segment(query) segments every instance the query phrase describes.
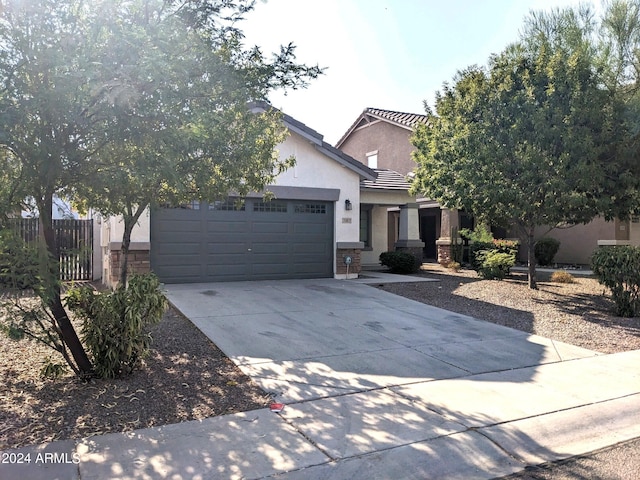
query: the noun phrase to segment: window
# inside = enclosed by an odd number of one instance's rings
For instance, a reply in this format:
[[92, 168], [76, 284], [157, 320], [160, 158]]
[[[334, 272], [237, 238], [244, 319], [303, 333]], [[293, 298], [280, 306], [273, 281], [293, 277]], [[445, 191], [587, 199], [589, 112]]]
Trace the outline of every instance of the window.
[[197, 200], [193, 200], [187, 203], [182, 203], [180, 204], [176, 207], [172, 206], [169, 204], [165, 205], [165, 208], [175, 208], [179, 209], [196, 210], [200, 210], [200, 202]]
[[295, 213], [301, 213], [322, 214], [326, 214], [326, 204], [296, 204], [294, 208]]
[[371, 248], [371, 221], [372, 205], [360, 205], [360, 236], [359, 240], [364, 243], [365, 248]]
[[274, 212], [287, 213], [287, 202], [271, 201], [266, 202], [255, 202], [253, 206], [253, 212]]
[[376, 150], [377, 151], [367, 153], [366, 155], [367, 159], [367, 166], [370, 168], [374, 169], [378, 168], [378, 151]]
[[245, 211], [245, 205], [244, 201], [238, 198], [231, 198], [231, 197], [224, 200], [216, 201], [209, 204], [209, 210], [224, 211]]

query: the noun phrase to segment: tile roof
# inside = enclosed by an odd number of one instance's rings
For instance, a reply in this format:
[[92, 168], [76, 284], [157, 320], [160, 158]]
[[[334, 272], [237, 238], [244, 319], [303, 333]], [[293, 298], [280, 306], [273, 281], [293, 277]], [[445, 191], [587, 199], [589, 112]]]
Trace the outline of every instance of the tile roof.
[[363, 189], [373, 189], [396, 190], [409, 190], [410, 185], [405, 176], [395, 171], [383, 169], [374, 169], [377, 175], [376, 180], [361, 180], [360, 187]]
[[338, 149], [354, 130], [365, 123], [369, 123], [373, 120], [382, 120], [399, 126], [403, 128], [411, 130], [419, 124], [426, 124], [428, 121], [428, 116], [423, 114], [418, 114], [373, 108], [366, 108], [358, 117], [338, 141], [335, 145]]
[[419, 123], [426, 124], [428, 120], [427, 115], [401, 112], [372, 108], [368, 108], [363, 112], [398, 124], [413, 128]]

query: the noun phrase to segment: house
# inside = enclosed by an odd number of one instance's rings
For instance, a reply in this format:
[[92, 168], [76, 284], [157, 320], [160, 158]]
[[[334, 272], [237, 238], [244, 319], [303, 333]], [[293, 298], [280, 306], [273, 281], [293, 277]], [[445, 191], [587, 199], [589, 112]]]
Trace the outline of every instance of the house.
[[[274, 200], [265, 203], [262, 191], [250, 195], [241, 203], [232, 197], [209, 203], [191, 202], [176, 208], [153, 209], [142, 217], [132, 233], [130, 264], [133, 271], [143, 272], [152, 269], [164, 283], [176, 283], [326, 277], [355, 278], [360, 270], [360, 253], [364, 245], [360, 240], [360, 182], [377, 182], [375, 171], [325, 142], [322, 135], [306, 125], [285, 114], [282, 119], [291, 134], [277, 149], [282, 157], [296, 156], [296, 165], [278, 176], [274, 185], [266, 187], [276, 195]], [[123, 226], [120, 218], [112, 217], [102, 223], [103, 277], [106, 284], [117, 283]], [[257, 104], [253, 111], [259, 112], [271, 107], [266, 104]]]
[[380, 253], [398, 249], [410, 250], [421, 258], [445, 261], [451, 256], [451, 227], [470, 227], [471, 218], [462, 213], [440, 208], [438, 203], [427, 198], [410, 196], [408, 178], [416, 168], [411, 154], [414, 149], [410, 139], [416, 125], [427, 122], [427, 115], [393, 111], [375, 108], [366, 108], [356, 119], [337, 143], [336, 148], [375, 170], [378, 176], [376, 181], [363, 180], [361, 184], [361, 239], [366, 245], [361, 257], [364, 265], [377, 265]]
[[[421, 252], [424, 259], [435, 259], [445, 264], [451, 257], [452, 234], [453, 228], [473, 228], [473, 218], [464, 212], [442, 208], [434, 201], [420, 197], [411, 197], [407, 194], [409, 186], [405, 179], [410, 176], [416, 166], [410, 155], [414, 148], [410, 140], [413, 130], [418, 124], [427, 122], [428, 116], [367, 107], [355, 120], [335, 146], [341, 151], [375, 170], [379, 178], [375, 181], [362, 180], [361, 185], [361, 239], [365, 244], [362, 259], [363, 264], [377, 264], [380, 252], [404, 247], [399, 237], [402, 230], [400, 214], [406, 207], [417, 211], [412, 214], [411, 243], [414, 253], [419, 253], [420, 241], [424, 244]], [[591, 255], [599, 246], [612, 245], [640, 245], [640, 217], [636, 216], [627, 221], [616, 220], [608, 222], [599, 217], [588, 224], [550, 230], [546, 227], [537, 228], [536, 237], [549, 236], [557, 239], [562, 243], [554, 261], [563, 264], [589, 264]], [[499, 234], [496, 229], [495, 236], [517, 237], [517, 233], [503, 231]], [[522, 248], [520, 260], [526, 261], [526, 252]]]

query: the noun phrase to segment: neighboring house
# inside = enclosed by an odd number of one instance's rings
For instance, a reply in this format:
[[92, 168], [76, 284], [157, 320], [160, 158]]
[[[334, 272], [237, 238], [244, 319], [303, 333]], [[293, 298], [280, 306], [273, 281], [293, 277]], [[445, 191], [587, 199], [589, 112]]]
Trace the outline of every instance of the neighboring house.
[[414, 148], [410, 140], [416, 125], [427, 122], [427, 115], [399, 112], [373, 108], [366, 108], [337, 143], [335, 147], [378, 172], [378, 178], [375, 182], [363, 181], [361, 187], [361, 240], [366, 244], [362, 264], [377, 265], [380, 253], [397, 249], [407, 249], [426, 259], [442, 259], [450, 254], [450, 228], [460, 223], [460, 215], [447, 209], [441, 209], [437, 202], [420, 197], [410, 196], [407, 178], [414, 170], [416, 165], [411, 156]]
[[[376, 171], [378, 175], [378, 181], [361, 181], [361, 239], [366, 246], [362, 256], [364, 264], [377, 264], [380, 252], [411, 245], [416, 252], [421, 241], [424, 245], [422, 250], [423, 258], [447, 262], [450, 258], [452, 240], [451, 235], [452, 228], [473, 228], [473, 219], [465, 213], [442, 208], [434, 201], [420, 197], [409, 197], [406, 179], [416, 167], [411, 155], [414, 148], [410, 140], [413, 130], [418, 124], [427, 122], [427, 116], [372, 108], [367, 108], [356, 119], [336, 145], [340, 150]], [[586, 225], [579, 225], [568, 228], [549, 230], [543, 227], [537, 229], [537, 236], [551, 236], [562, 243], [554, 261], [565, 264], [589, 264], [591, 255], [601, 245], [640, 245], [640, 217], [635, 216], [629, 221], [616, 220], [609, 222], [600, 217]], [[403, 238], [400, 214], [406, 207], [418, 211], [409, 215], [413, 224], [408, 226], [410, 233]], [[526, 252], [521, 248], [521, 260], [526, 260]]]
[[[377, 176], [374, 171], [325, 142], [322, 135], [288, 115], [283, 115], [283, 120], [291, 135], [277, 148], [281, 157], [295, 156], [297, 164], [277, 177], [275, 184], [267, 187], [277, 198], [264, 203], [261, 191], [248, 196], [242, 204], [229, 197], [213, 203], [192, 202], [177, 208], [152, 210], [143, 216], [132, 233], [130, 265], [133, 271], [143, 272], [152, 269], [164, 283], [173, 283], [326, 277], [355, 278], [360, 270], [360, 252], [364, 245], [360, 241], [360, 181], [374, 182]], [[110, 218], [103, 221], [102, 242], [104, 257], [104, 282], [111, 284], [117, 283], [119, 258], [123, 226], [120, 218]], [[261, 104], [254, 109], [257, 113], [271, 107]], [[344, 261], [347, 255], [353, 262], [347, 266]]]

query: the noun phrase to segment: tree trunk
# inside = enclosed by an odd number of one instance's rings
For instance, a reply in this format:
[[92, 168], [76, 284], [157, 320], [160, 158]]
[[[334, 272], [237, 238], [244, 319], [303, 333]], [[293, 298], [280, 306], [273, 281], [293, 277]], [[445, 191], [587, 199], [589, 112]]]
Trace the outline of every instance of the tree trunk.
[[[51, 311], [59, 328], [62, 341], [66, 344], [81, 375], [86, 376], [91, 375], [93, 368], [82, 344], [79, 339], [62, 303], [60, 287], [58, 280], [58, 255], [52, 218], [52, 208], [53, 202], [52, 195], [46, 195], [38, 204], [41, 235], [44, 241], [49, 258], [43, 258], [40, 264], [48, 270], [42, 274], [46, 283], [47, 291], [44, 301]], [[49, 268], [52, 261], [55, 268]]]
[[133, 207], [129, 204], [127, 207], [128, 213], [123, 216], [124, 224], [124, 229], [120, 254], [120, 277], [119, 284], [126, 287], [128, 275], [128, 263], [129, 251], [131, 240], [131, 234], [134, 227], [147, 206], [137, 206], [135, 212], [133, 212]]
[[128, 216], [125, 216], [124, 223], [124, 229], [120, 253], [120, 274], [119, 285], [125, 287], [126, 287], [127, 283], [128, 271], [128, 262], [129, 250], [131, 239], [131, 233], [133, 228], [134, 222], [132, 222]]
[[535, 248], [534, 231], [534, 227], [530, 227], [527, 232], [528, 266], [528, 285], [530, 289], [537, 289], [536, 271]]

